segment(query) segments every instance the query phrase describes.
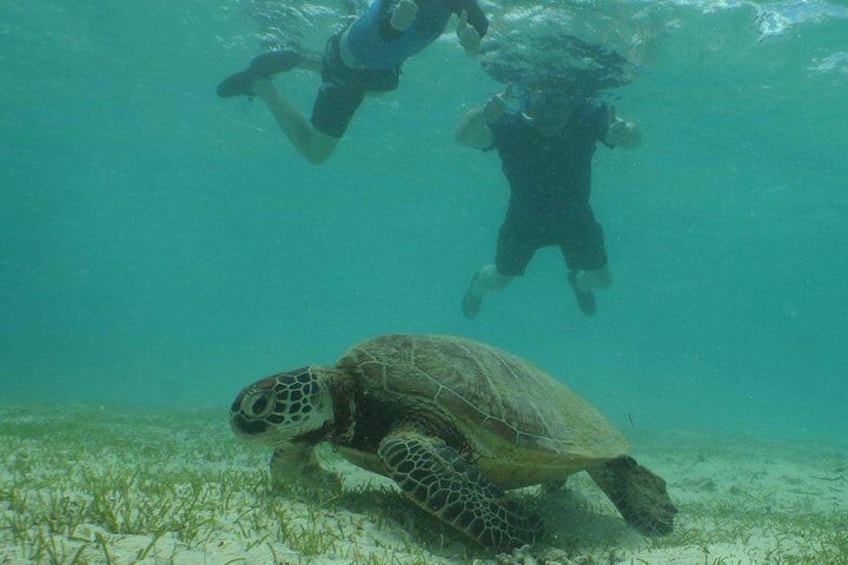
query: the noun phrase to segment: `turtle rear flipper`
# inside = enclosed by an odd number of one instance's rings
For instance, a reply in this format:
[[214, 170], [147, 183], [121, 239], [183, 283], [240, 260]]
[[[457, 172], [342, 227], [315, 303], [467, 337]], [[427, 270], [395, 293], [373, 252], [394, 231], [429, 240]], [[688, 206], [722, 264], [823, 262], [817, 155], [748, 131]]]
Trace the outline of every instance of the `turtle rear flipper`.
[[622, 456], [610, 461], [601, 466], [586, 470], [592, 478], [615, 505], [627, 523], [645, 535], [654, 536], [666, 535], [673, 530], [673, 518], [677, 511], [668, 494], [664, 480], [636, 462], [632, 457]]
[[422, 508], [466, 534], [483, 546], [501, 550], [511, 550], [536, 541], [543, 532], [541, 519], [535, 515], [526, 515], [505, 500], [503, 493], [480, 474], [478, 470], [455, 450], [439, 439], [412, 431], [389, 433], [380, 444], [378, 453], [386, 468], [387, 476], [395, 481], [409, 498]]

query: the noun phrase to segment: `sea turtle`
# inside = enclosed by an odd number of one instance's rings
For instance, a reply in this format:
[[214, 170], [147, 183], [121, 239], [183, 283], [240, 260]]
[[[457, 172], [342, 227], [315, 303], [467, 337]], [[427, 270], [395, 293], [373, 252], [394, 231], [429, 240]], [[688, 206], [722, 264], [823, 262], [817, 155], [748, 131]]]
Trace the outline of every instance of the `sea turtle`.
[[275, 447], [271, 473], [310, 475], [319, 469], [313, 446], [325, 440], [353, 464], [393, 479], [412, 502], [485, 546], [506, 551], [539, 540], [543, 530], [540, 517], [525, 512], [502, 493], [506, 490], [533, 485], [559, 484], [569, 475], [585, 469], [633, 528], [652, 536], [671, 532], [676, 509], [667, 494], [665, 482], [627, 456], [628, 442], [593, 406], [562, 384], [528, 362], [486, 344], [452, 336], [418, 335], [385, 335], [354, 345], [331, 367], [311, 366], [266, 377], [241, 391], [231, 406], [230, 419], [235, 435]]

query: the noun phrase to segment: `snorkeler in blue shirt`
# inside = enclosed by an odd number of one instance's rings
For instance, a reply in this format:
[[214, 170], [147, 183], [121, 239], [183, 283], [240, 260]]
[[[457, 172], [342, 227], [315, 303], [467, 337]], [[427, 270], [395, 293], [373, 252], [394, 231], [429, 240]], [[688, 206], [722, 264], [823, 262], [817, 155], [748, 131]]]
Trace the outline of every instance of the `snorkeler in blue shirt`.
[[[254, 58], [248, 69], [227, 78], [218, 85], [217, 94], [222, 97], [257, 96], [266, 104], [280, 127], [299, 152], [311, 163], [318, 164], [327, 160], [346, 130], [352, 117], [367, 93], [386, 92], [397, 88], [403, 62], [435, 41], [443, 32], [453, 14], [459, 15], [456, 31], [460, 44], [466, 52], [473, 55], [478, 52], [481, 40], [488, 28], [488, 20], [476, 0], [375, 0], [353, 24], [328, 40], [323, 58], [290, 50], [269, 52]], [[273, 76], [297, 67], [320, 72], [323, 79], [309, 120], [283, 97], [271, 81]]]

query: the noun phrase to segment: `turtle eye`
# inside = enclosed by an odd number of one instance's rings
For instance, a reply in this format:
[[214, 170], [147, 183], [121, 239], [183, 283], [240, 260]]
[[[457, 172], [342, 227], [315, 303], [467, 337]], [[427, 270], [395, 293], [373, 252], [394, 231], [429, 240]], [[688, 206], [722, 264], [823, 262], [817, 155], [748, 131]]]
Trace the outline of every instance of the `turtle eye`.
[[263, 390], [246, 394], [242, 400], [240, 408], [242, 413], [246, 418], [255, 419], [261, 419], [267, 417], [272, 411], [274, 407], [274, 403], [271, 397], [272, 393], [267, 390]]

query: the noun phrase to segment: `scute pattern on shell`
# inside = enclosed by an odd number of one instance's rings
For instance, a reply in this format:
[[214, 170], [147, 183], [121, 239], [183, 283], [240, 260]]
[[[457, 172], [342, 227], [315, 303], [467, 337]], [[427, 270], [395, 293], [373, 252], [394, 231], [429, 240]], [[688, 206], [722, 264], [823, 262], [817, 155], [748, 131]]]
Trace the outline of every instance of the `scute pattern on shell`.
[[400, 394], [417, 398], [444, 412], [475, 444], [480, 456], [498, 458], [501, 462], [530, 457], [537, 463], [555, 465], [571, 460], [579, 467], [585, 461], [609, 459], [627, 452], [628, 444], [622, 435], [594, 407], [563, 384], [531, 364], [509, 353], [478, 342], [450, 336], [390, 335], [372, 339], [352, 347], [339, 362], [346, 370], [359, 373], [373, 394]]

